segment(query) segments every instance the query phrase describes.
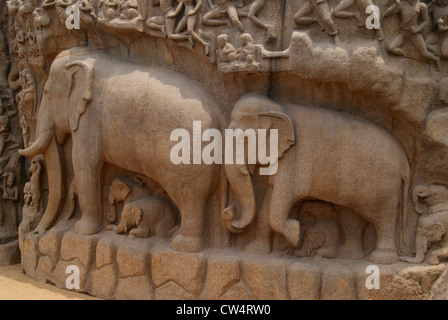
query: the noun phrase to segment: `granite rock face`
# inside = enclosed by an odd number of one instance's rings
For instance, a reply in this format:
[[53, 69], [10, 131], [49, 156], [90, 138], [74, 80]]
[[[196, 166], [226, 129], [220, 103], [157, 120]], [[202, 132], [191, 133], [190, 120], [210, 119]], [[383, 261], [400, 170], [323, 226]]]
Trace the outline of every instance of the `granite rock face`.
[[448, 151], [447, 128], [448, 89], [447, 4], [441, 0], [292, 1], [104, 0], [8, 0], [0, 5], [0, 264], [16, 263], [20, 255], [23, 270], [32, 278], [110, 299], [437, 299], [446, 294], [444, 269], [448, 258]]

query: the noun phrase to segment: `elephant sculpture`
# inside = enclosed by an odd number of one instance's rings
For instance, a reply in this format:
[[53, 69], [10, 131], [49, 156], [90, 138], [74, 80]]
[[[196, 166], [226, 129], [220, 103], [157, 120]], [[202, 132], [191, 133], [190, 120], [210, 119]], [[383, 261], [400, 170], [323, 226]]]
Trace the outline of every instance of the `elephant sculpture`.
[[110, 222], [115, 222], [116, 218], [116, 205], [122, 201], [125, 206], [127, 202], [131, 202], [145, 197], [152, 196], [153, 191], [144, 185], [143, 182], [139, 176], [136, 176], [134, 181], [129, 181], [128, 179], [118, 178], [114, 179], [111, 184], [108, 195], [109, 212], [107, 215], [107, 220]]
[[80, 220], [75, 224], [74, 231], [79, 234], [90, 235], [100, 232], [103, 228], [102, 187], [102, 170], [105, 162], [154, 180], [159, 183], [180, 211], [181, 223], [179, 231], [171, 242], [171, 248], [178, 251], [191, 252], [201, 251], [204, 246], [203, 224], [205, 207], [210, 196], [224, 194], [219, 190], [222, 166], [201, 164], [190, 165], [173, 163], [169, 155], [176, 142], [171, 140], [171, 133], [176, 129], [182, 128], [192, 134], [194, 121], [201, 121], [203, 130], [211, 128], [219, 130], [225, 128], [226, 122], [219, 105], [207, 89], [197, 81], [174, 71], [131, 63], [88, 48], [74, 48], [60, 53], [53, 62], [45, 87], [36, 125], [37, 135], [36, 141], [28, 148], [20, 151], [21, 155], [28, 157], [43, 154], [49, 178], [49, 199], [44, 215], [35, 232], [42, 234], [54, 223], [63, 205], [67, 187], [64, 183], [66, 172], [61, 156], [61, 148], [68, 135], [72, 137], [72, 161], [79, 205], [82, 214]]
[[167, 237], [173, 234], [176, 229], [177, 223], [177, 215], [172, 209], [169, 203], [164, 199], [155, 195], [148, 197], [128, 203], [124, 206], [120, 222], [118, 226], [112, 225], [108, 226], [107, 230], [116, 232], [117, 234], [129, 232], [129, 238], [146, 238], [150, 236]]
[[307, 201], [302, 204], [300, 209], [302, 216], [304, 215], [305, 223], [302, 225], [304, 234], [300, 250], [299, 250], [294, 254], [299, 257], [308, 256], [312, 256], [314, 260], [322, 260], [322, 258], [327, 258], [332, 259], [337, 257], [338, 249], [341, 242], [341, 233], [337, 219], [337, 215], [332, 205], [327, 203], [314, 201]]
[[[433, 265], [439, 264], [441, 260], [448, 258], [448, 238], [446, 235], [448, 228], [448, 187], [441, 185], [418, 185], [413, 188], [412, 196], [416, 213], [422, 216], [423, 212], [419, 207], [420, 201], [428, 205], [428, 214], [419, 218], [417, 228], [415, 244], [415, 257], [400, 257], [400, 260], [410, 263], [423, 263], [426, 257], [426, 262]], [[434, 244], [438, 247], [426, 256], [427, 250]]]
[[[248, 93], [238, 100], [232, 112], [232, 121], [228, 128], [238, 128], [242, 130], [253, 129], [258, 135], [257, 130], [278, 130], [278, 172], [269, 176], [267, 191], [258, 216], [256, 238], [250, 246], [258, 252], [270, 252], [272, 230], [282, 235], [293, 247], [297, 247], [300, 237], [300, 222], [288, 217], [294, 205], [303, 201], [312, 199], [319, 200], [350, 208], [373, 225], [376, 229], [377, 239], [376, 249], [368, 256], [374, 263], [391, 264], [399, 261], [395, 239], [397, 213], [402, 209], [402, 224], [404, 229], [406, 216], [410, 174], [410, 169], [407, 157], [400, 143], [388, 132], [370, 121], [345, 113], [322, 108], [278, 103], [264, 96]], [[241, 232], [248, 226], [255, 216], [256, 207], [251, 175], [254, 170], [248, 166], [247, 161], [243, 164], [225, 164], [225, 171], [239, 207], [234, 202], [223, 211], [222, 216], [227, 227], [232, 232]], [[255, 167], [262, 169], [258, 158]]]

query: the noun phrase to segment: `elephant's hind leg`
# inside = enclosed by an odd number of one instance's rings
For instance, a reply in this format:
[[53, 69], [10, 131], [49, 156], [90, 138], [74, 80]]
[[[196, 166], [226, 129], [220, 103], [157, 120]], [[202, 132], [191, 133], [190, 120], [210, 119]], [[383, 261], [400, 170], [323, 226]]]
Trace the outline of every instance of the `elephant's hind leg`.
[[189, 191], [184, 190], [184, 194], [182, 195], [182, 199], [180, 207], [181, 220], [181, 224], [178, 232], [171, 243], [171, 249], [174, 250], [184, 252], [194, 253], [202, 251], [204, 246], [203, 231], [203, 213], [205, 209], [206, 202], [206, 198], [198, 196], [192, 187]]
[[[396, 244], [395, 241], [395, 234], [396, 220], [397, 208], [392, 208], [388, 209], [378, 209], [381, 215], [378, 219], [371, 221], [376, 230], [377, 236], [377, 242], [376, 249], [370, 254], [368, 259], [374, 263], [383, 264], [393, 264], [399, 262]], [[370, 214], [364, 215], [366, 217], [371, 216], [377, 213]]]

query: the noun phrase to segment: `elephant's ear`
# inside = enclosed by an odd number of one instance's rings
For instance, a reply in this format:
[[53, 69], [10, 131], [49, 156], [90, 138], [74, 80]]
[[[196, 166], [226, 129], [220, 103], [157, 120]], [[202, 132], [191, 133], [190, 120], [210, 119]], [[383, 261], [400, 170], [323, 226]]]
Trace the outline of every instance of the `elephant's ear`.
[[434, 227], [434, 238], [438, 241], [440, 241], [445, 234], [446, 234], [446, 230], [443, 224], [439, 222], [435, 223], [433, 227]]
[[136, 206], [132, 206], [132, 210], [131, 208], [134, 218], [134, 222], [135, 220], [136, 225], [139, 225], [142, 219], [142, 213], [143, 215], [141, 208], [140, 208]]
[[92, 98], [93, 74], [94, 76], [93, 59], [88, 59], [85, 61], [75, 61], [67, 64], [66, 67], [69, 72], [71, 79], [71, 84], [67, 108], [69, 124], [72, 131], [77, 131], [79, 124], [79, 120], [81, 116], [87, 109], [87, 105], [91, 102]]
[[289, 116], [284, 113], [275, 111], [271, 111], [267, 112], [263, 112], [258, 114], [261, 123], [260, 127], [268, 130], [267, 136], [270, 129], [278, 129], [278, 157], [280, 158], [283, 156], [284, 152], [288, 150], [291, 146], [295, 144], [295, 137], [294, 126], [293, 122]]

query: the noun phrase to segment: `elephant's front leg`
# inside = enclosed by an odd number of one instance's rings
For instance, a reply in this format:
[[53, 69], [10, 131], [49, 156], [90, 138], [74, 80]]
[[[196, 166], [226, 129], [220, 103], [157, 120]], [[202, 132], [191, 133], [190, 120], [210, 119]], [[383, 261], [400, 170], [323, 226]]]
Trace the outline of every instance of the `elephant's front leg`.
[[272, 187], [268, 186], [257, 220], [257, 224], [255, 238], [245, 249], [246, 252], [251, 253], [266, 254], [270, 253], [271, 249], [271, 242], [272, 232], [271, 228], [269, 224], [269, 213], [272, 194]]
[[101, 193], [101, 187], [102, 159], [100, 155], [100, 146], [96, 143], [91, 142], [96, 140], [86, 141], [82, 141], [85, 143], [77, 143], [74, 137], [73, 150], [73, 163], [75, 180], [78, 193], [78, 198], [82, 216], [75, 226], [74, 231], [79, 234], [90, 235], [100, 232], [103, 226], [102, 223], [103, 217]]
[[294, 195], [290, 187], [288, 187], [276, 184], [273, 189], [270, 207], [269, 219], [272, 229], [276, 232], [282, 234], [285, 238], [293, 247], [297, 247], [300, 239], [300, 222], [289, 218], [289, 216], [293, 207], [299, 198]]

